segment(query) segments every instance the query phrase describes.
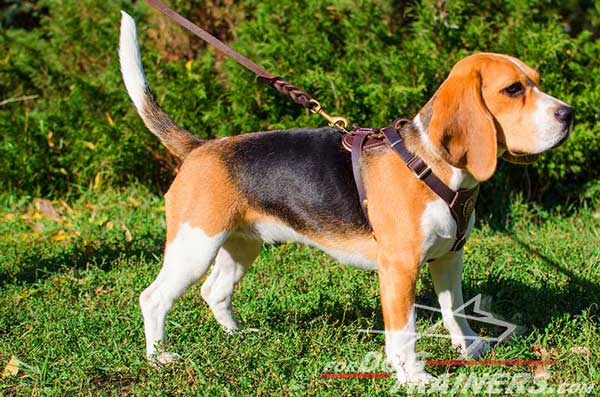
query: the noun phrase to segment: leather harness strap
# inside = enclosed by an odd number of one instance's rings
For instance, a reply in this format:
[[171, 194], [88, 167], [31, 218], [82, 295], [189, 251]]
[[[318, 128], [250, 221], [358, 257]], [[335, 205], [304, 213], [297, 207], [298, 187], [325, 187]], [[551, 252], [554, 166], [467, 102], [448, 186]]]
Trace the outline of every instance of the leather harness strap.
[[[367, 141], [377, 140], [382, 143], [377, 144], [370, 142], [370, 147], [381, 146], [387, 143], [405, 163], [418, 179], [422, 180], [434, 193], [447, 203], [451, 214], [457, 225], [456, 238], [450, 251], [459, 251], [464, 245], [469, 222], [479, 190], [479, 184], [475, 188], [455, 191], [451, 189], [433, 173], [423, 159], [408, 150], [402, 137], [398, 132], [398, 126], [403, 122], [410, 121], [405, 119], [398, 119], [390, 125], [380, 130], [361, 128], [356, 128], [351, 131], [351, 134], [343, 138], [345, 148], [350, 146], [348, 141], [351, 140], [351, 149], [353, 172], [362, 209], [368, 221], [367, 201], [360, 173], [360, 156]], [[384, 142], [380, 136], [386, 137]]]
[[360, 157], [362, 153], [364, 145], [372, 134], [377, 132], [375, 129], [355, 127], [352, 131], [354, 138], [351, 144], [351, 149], [352, 169], [362, 211], [365, 218], [371, 229], [373, 229], [368, 216], [367, 205], [368, 205], [360, 168]]

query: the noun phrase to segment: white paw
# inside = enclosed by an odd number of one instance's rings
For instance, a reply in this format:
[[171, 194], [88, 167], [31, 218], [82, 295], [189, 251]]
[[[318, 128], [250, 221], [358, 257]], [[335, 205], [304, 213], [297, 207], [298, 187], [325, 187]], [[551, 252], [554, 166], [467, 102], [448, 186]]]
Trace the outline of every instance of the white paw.
[[231, 326], [223, 327], [224, 330], [226, 334], [230, 336], [233, 335], [237, 334], [240, 330], [240, 327], [236, 324], [235, 326]]
[[461, 354], [462, 357], [469, 357], [474, 359], [478, 359], [482, 357], [486, 354], [491, 350], [491, 346], [486, 342], [478, 338], [473, 340], [467, 349], [462, 349]]
[[402, 385], [408, 385], [406, 386], [417, 385], [423, 385], [431, 383], [435, 381], [436, 377], [424, 371], [421, 371], [413, 373], [408, 373], [402, 370], [398, 370], [396, 374], [396, 378], [398, 383]]
[[231, 311], [219, 311], [213, 310], [214, 317], [217, 321], [223, 328], [227, 334], [231, 334], [235, 331], [241, 328], [239, 324]]
[[435, 380], [435, 377], [424, 370], [425, 364], [419, 360], [411, 360], [408, 362], [388, 362], [395, 371], [396, 373], [397, 384], [404, 385], [420, 385], [427, 384]]
[[167, 365], [181, 358], [180, 354], [168, 352], [163, 352], [159, 354], [152, 356], [148, 358], [151, 365], [155, 367], [162, 365]]

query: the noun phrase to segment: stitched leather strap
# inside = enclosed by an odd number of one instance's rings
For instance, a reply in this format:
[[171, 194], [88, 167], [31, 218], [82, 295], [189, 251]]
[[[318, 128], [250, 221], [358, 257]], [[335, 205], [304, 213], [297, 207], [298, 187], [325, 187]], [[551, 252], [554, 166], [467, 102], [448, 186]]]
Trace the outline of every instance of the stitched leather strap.
[[433, 174], [428, 166], [421, 158], [409, 151], [406, 147], [402, 138], [399, 134], [393, 123], [391, 126], [386, 127], [381, 130], [388, 143], [391, 147], [402, 159], [418, 178], [422, 180], [439, 196], [449, 205], [452, 203], [456, 192], [448, 187], [434, 174]]
[[[387, 146], [387, 144], [385, 140], [381, 138], [376, 138], [371, 135], [369, 135], [363, 144], [363, 150], [367, 150], [378, 147]], [[352, 147], [355, 137], [354, 133], [354, 129], [351, 132], [342, 136], [342, 147], [349, 152], [352, 152]]]
[[270, 78], [261, 75], [257, 76], [257, 81], [270, 86], [274, 88], [278, 91], [283, 94], [296, 103], [310, 110], [317, 105], [313, 96], [288, 82], [281, 77], [277, 76]]
[[368, 128], [355, 127], [350, 134], [343, 137], [342, 142], [344, 147], [351, 151], [354, 177], [363, 213], [370, 226], [367, 208], [367, 200], [360, 172], [360, 157], [363, 149], [377, 147], [384, 144], [384, 140], [375, 135], [381, 131], [387, 143], [419, 179], [423, 181], [434, 193], [447, 203], [451, 214], [457, 225], [456, 238], [450, 250], [459, 251], [464, 245], [466, 241], [466, 234], [471, 216], [479, 191], [479, 185], [472, 189], [455, 191], [450, 188], [432, 172], [428, 165], [418, 156], [408, 150], [398, 130], [401, 123], [411, 121], [404, 119], [397, 119], [391, 125], [380, 130]]
[[355, 128], [352, 132], [354, 139], [352, 140], [351, 155], [353, 174], [357, 190], [362, 211], [365, 218], [372, 231], [372, 226], [369, 219], [367, 206], [368, 204], [361, 173], [360, 164], [360, 159], [363, 149], [364, 144], [369, 136], [373, 131], [372, 129], [362, 128]]
[[312, 96], [306, 92], [294, 86], [282, 78], [272, 74], [246, 57], [237, 52], [218, 39], [199, 27], [158, 0], [146, 0], [150, 5], [193, 33], [209, 44], [213, 46], [227, 56], [231, 58], [244, 67], [255, 74], [258, 82], [271, 86], [295, 102], [310, 110], [316, 106]]
[[434, 174], [426, 163], [418, 156], [407, 149], [401, 136], [398, 132], [398, 125], [406, 119], [398, 119], [389, 126], [382, 129], [381, 131], [390, 146], [403, 160], [416, 176], [420, 179], [437, 195], [446, 202], [449, 207], [451, 214], [457, 225], [456, 239], [450, 251], [459, 251], [463, 246], [466, 241], [466, 234], [470, 218], [473, 211], [479, 190], [479, 185], [472, 189], [455, 191], [451, 189], [440, 179]]

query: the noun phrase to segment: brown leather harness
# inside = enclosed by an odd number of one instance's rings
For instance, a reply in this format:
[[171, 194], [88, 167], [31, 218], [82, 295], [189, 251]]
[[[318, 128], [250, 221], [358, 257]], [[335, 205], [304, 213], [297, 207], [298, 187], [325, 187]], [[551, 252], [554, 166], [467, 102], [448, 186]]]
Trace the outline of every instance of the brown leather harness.
[[401, 158], [414, 175], [424, 183], [448, 205], [451, 215], [457, 224], [456, 239], [450, 251], [459, 251], [466, 241], [466, 234], [471, 216], [479, 191], [479, 185], [473, 188], [455, 191], [450, 188], [438, 177], [432, 171], [422, 158], [408, 150], [401, 135], [402, 125], [407, 126], [410, 120], [399, 118], [390, 125], [381, 129], [377, 129], [356, 127], [342, 138], [342, 142], [345, 149], [351, 151], [353, 173], [364, 217], [369, 221], [368, 212], [368, 202], [361, 175], [360, 162], [361, 155], [364, 150], [387, 145]]
[[149, 4], [234, 60], [255, 74], [258, 82], [271, 86], [298, 104], [326, 119], [331, 127], [337, 128], [345, 133], [342, 142], [343, 146], [351, 152], [353, 174], [363, 213], [370, 227], [367, 206], [367, 198], [362, 179], [360, 165], [360, 160], [362, 152], [371, 148], [387, 145], [401, 158], [418, 179], [422, 180], [434, 193], [447, 203], [451, 214], [457, 225], [456, 238], [450, 251], [459, 251], [463, 247], [466, 240], [466, 234], [471, 216], [479, 190], [479, 185], [472, 189], [455, 191], [449, 187], [433, 173], [423, 159], [408, 150], [404, 143], [400, 127], [411, 121], [406, 119], [397, 119], [389, 126], [379, 129], [354, 127], [351, 131], [347, 131], [348, 121], [342, 117], [331, 116], [323, 110], [319, 102], [311, 95], [288, 82], [281, 77], [272, 74], [228, 46], [207, 32], [166, 6], [158, 0], [146, 0]]

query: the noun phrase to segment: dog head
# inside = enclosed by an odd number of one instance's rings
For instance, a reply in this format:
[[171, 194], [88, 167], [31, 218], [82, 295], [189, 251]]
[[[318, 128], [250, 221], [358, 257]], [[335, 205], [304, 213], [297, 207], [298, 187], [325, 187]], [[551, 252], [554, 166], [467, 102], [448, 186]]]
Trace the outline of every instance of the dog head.
[[543, 92], [538, 88], [539, 76], [537, 72], [516, 58], [501, 54], [481, 53], [467, 57], [456, 64], [428, 105], [427, 113], [427, 140], [443, 159], [455, 167], [466, 169], [480, 182], [489, 179], [495, 170], [499, 154], [508, 161], [522, 163], [534, 162], [540, 153], [562, 144], [568, 137], [574, 118], [574, 109], [563, 102]]

